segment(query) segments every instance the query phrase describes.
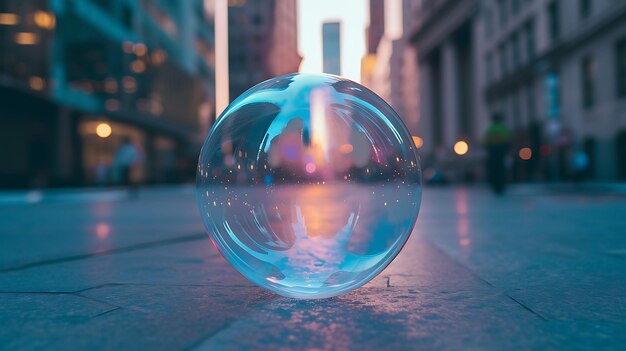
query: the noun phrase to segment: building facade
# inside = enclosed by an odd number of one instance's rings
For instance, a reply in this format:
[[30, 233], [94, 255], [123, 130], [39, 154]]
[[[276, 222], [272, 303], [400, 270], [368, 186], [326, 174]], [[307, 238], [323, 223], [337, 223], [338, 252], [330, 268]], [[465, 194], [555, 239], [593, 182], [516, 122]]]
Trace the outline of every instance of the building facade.
[[530, 147], [534, 158], [523, 162], [518, 159], [513, 176], [522, 179], [537, 178], [567, 180], [573, 176], [572, 162], [581, 151], [588, 156], [587, 178], [598, 180], [626, 180], [626, 3], [618, 0], [483, 0], [478, 14], [482, 44], [480, 56], [486, 67], [478, 82], [478, 90], [483, 91], [487, 112], [502, 111], [509, 123], [517, 132], [516, 148]]
[[[414, 7], [412, 27], [408, 34], [410, 40], [416, 51], [419, 70], [419, 126], [417, 134], [423, 141], [422, 158], [425, 168], [436, 168], [455, 177], [460, 177], [473, 170], [481, 156], [480, 142], [482, 130], [487, 126], [480, 92], [475, 89], [476, 75], [480, 75], [481, 66], [477, 57], [480, 47], [477, 28], [479, 25], [476, 14], [479, 7], [479, 0], [423, 0]], [[462, 158], [454, 153], [454, 146], [459, 140], [469, 144], [469, 150]]]
[[170, 0], [117, 1], [85, 0], [5, 0], [0, 4], [0, 149], [14, 151], [0, 154], [0, 188], [110, 184], [115, 182], [114, 159], [116, 151], [125, 140], [131, 140], [143, 155], [135, 176], [137, 180], [148, 182], [178, 181], [193, 173], [193, 163], [202, 138], [214, 118], [213, 17], [211, 1], [196, 0], [182, 2]]
[[384, 34], [385, 26], [385, 0], [369, 0], [369, 22], [366, 28], [365, 34], [366, 36], [366, 52], [361, 61], [361, 84], [372, 89], [372, 81], [377, 59], [377, 52], [379, 44]]
[[341, 22], [328, 22], [322, 24], [322, 40], [323, 72], [337, 75], [341, 75]]
[[297, 72], [302, 59], [298, 52], [297, 29], [297, 0], [270, 0], [266, 1], [254, 0], [229, 0], [228, 16], [229, 20], [229, 75], [230, 97], [231, 101], [253, 86], [263, 81], [279, 75]]
[[[371, 1], [370, 6], [370, 25], [368, 29], [368, 52], [363, 60], [363, 65], [367, 68], [363, 68], [362, 82], [389, 103], [403, 120], [412, 134], [418, 135], [419, 113], [419, 92], [416, 50], [409, 42], [407, 34], [411, 27], [413, 18], [412, 14], [418, 2], [414, 0], [386, 0], [381, 2]], [[383, 23], [383, 32], [379, 36], [377, 31], [381, 22]], [[370, 47], [375, 44], [376, 48]]]
[[[470, 169], [481, 162], [481, 136], [489, 124], [491, 114], [501, 113], [514, 133], [511, 172], [512, 180], [567, 180], [580, 177], [576, 167], [585, 167], [584, 178], [600, 180], [626, 180], [625, 142], [626, 51], [626, 2], [613, 0], [484, 0], [477, 1], [423, 0], [415, 15], [416, 21], [411, 38], [419, 56], [421, 99], [420, 128], [424, 141], [423, 155], [427, 165], [434, 164], [441, 168]], [[469, 143], [469, 153], [463, 156], [455, 155], [452, 147], [459, 139]]]
[[375, 54], [385, 31], [385, 0], [369, 0], [369, 22], [366, 31], [366, 49], [368, 54]]

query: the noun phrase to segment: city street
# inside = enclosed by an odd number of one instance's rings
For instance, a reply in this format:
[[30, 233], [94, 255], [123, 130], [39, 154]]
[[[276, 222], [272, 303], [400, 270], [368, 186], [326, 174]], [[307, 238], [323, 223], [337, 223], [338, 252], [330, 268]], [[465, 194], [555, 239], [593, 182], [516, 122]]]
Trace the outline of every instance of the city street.
[[385, 271], [365, 286], [343, 296], [319, 300], [294, 300], [270, 293], [246, 281], [216, 252], [204, 231], [196, 205], [193, 186], [142, 189], [137, 199], [132, 199], [122, 190], [20, 192], [0, 193], [0, 349], [160, 349], [261, 350], [314, 349], [318, 350], [447, 349], [621, 349], [626, 342], [626, 197], [617, 193], [557, 191], [540, 185], [512, 188], [508, 196], [497, 198], [481, 187], [425, 188], [418, 223], [406, 247]]

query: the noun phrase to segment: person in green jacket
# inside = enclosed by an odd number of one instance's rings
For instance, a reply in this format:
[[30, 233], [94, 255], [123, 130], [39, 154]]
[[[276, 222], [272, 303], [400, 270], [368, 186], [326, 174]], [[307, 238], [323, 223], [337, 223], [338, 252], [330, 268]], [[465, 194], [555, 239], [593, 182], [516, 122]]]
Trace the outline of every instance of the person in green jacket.
[[499, 113], [494, 113], [492, 117], [492, 125], [486, 130], [484, 142], [487, 152], [486, 166], [487, 176], [487, 181], [494, 192], [499, 195], [505, 193], [507, 177], [505, 161], [511, 147], [512, 133], [510, 129], [505, 125], [503, 116]]

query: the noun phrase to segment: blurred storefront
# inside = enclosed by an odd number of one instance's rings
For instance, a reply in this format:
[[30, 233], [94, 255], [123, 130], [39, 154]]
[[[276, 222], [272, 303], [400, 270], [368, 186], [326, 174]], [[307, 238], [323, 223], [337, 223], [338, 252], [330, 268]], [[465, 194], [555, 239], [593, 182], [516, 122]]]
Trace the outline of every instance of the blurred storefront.
[[173, 0], [112, 1], [94, 0], [8, 0], [0, 2], [0, 136], [0, 146], [4, 151], [0, 159], [0, 187], [5, 188], [112, 184], [115, 180], [110, 170], [115, 152], [127, 138], [141, 151], [142, 157], [137, 169], [137, 179], [147, 183], [182, 181], [193, 172], [193, 164], [202, 139], [214, 119], [214, 48], [213, 3], [208, 0], [177, 1]]

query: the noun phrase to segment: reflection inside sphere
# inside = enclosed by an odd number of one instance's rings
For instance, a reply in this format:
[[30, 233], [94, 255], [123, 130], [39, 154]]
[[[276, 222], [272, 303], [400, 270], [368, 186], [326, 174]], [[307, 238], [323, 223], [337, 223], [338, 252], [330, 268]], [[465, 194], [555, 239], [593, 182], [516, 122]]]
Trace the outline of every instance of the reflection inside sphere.
[[254, 283], [285, 296], [311, 298], [334, 296], [351, 290], [367, 282], [382, 270], [398, 253], [410, 234], [419, 210], [421, 191], [420, 182], [421, 174], [412, 138], [394, 111], [376, 95], [358, 84], [335, 76], [296, 74], [275, 78], [257, 85], [235, 100], [217, 121], [204, 144], [199, 161], [197, 183], [198, 202], [203, 219], [211, 238], [224, 257], [240, 272]]

